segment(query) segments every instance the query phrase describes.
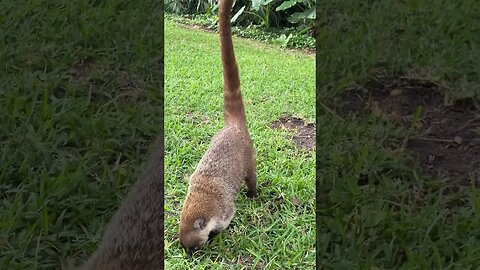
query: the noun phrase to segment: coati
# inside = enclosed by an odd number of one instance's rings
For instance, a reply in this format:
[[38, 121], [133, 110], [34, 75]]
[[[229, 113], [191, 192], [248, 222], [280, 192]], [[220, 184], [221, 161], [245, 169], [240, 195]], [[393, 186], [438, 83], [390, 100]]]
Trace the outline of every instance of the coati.
[[145, 172], [132, 187], [127, 196], [116, 213], [113, 217], [107, 228], [102, 241], [95, 253], [89, 259], [86, 264], [80, 267], [81, 270], [154, 270], [163, 269], [164, 251], [163, 212], [164, 212], [163, 201], [163, 187], [164, 183], [163, 174], [163, 155], [164, 151], [163, 134], [160, 134], [156, 141], [148, 166]]
[[208, 149], [201, 159], [190, 179], [189, 186], [180, 218], [179, 239], [188, 256], [204, 245], [210, 235], [218, 233], [227, 227], [234, 215], [235, 209], [235, 199], [244, 180], [248, 189], [247, 196], [252, 198], [257, 196], [256, 177], [256, 166], [255, 155], [251, 139], [246, 124], [246, 117], [240, 90], [240, 82], [237, 64], [235, 58], [231, 31], [230, 16], [233, 0], [220, 0], [218, 17], [224, 85], [223, 95], [224, 99], [224, 127], [214, 136]]

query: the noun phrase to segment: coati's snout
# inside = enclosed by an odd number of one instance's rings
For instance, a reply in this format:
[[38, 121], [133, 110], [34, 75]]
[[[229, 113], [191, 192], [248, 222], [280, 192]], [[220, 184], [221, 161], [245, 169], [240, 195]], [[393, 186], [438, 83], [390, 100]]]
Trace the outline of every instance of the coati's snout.
[[[206, 243], [204, 242], [200, 242], [200, 244], [192, 247], [187, 246], [182, 243], [182, 247], [185, 249], [186, 253], [186, 257], [189, 258], [193, 255], [193, 253], [201, 248]], [[208, 236], [207, 239], [209, 241], [219, 234], [219, 232], [217, 231], [211, 231]]]
[[215, 217], [210, 218], [208, 221], [203, 218], [198, 218], [193, 221], [186, 217], [181, 220], [179, 238], [181, 244], [187, 253], [187, 257], [191, 257], [193, 253], [204, 246], [207, 241], [212, 239], [219, 234], [221, 228], [217, 228], [218, 223]]
[[187, 257], [189, 257], [197, 250], [201, 248], [205, 244], [209, 237], [211, 229], [207, 227], [207, 221], [203, 218], [197, 218], [192, 222], [188, 220], [182, 220], [181, 222], [179, 238], [181, 244], [187, 253]]

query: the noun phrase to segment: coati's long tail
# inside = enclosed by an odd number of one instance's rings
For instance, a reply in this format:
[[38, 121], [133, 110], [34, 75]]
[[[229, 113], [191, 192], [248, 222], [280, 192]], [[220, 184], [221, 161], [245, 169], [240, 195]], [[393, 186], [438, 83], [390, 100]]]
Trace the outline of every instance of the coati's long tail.
[[240, 88], [240, 82], [238, 68], [235, 58], [231, 30], [230, 18], [232, 5], [233, 0], [220, 0], [218, 18], [221, 49], [221, 55], [223, 67], [224, 87], [224, 114], [225, 124], [230, 124], [240, 126], [246, 126], [246, 118]]

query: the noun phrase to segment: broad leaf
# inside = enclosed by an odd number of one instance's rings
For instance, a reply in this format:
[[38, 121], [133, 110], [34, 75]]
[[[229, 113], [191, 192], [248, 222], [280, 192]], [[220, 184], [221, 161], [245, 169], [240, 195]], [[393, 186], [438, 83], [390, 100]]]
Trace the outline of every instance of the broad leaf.
[[256, 11], [258, 11], [261, 5], [262, 6], [266, 5], [272, 2], [274, 0], [252, 0], [252, 9]]
[[235, 22], [237, 19], [243, 12], [245, 8], [245, 6], [244, 6], [231, 18], [231, 22]]
[[312, 7], [312, 8], [302, 12], [298, 12], [291, 15], [287, 20], [291, 23], [297, 23], [302, 20], [307, 19], [315, 19], [316, 17], [316, 7]]
[[281, 5], [276, 8], [276, 11], [279, 11], [284, 10], [296, 5], [297, 3], [302, 2], [302, 0], [298, 1], [300, 0], [291, 0], [289, 1], [284, 1]]
[[277, 44], [278, 44], [283, 48], [287, 47], [288, 44], [292, 36], [291, 32], [288, 37], [284, 34], [281, 34], [280, 37], [279, 37], [275, 40]]

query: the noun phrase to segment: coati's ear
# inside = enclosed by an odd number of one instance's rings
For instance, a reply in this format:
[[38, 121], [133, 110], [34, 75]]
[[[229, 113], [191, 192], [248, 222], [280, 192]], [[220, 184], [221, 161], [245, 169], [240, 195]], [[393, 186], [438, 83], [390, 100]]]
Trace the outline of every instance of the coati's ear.
[[194, 229], [200, 229], [200, 230], [204, 228], [205, 226], [205, 220], [202, 218], [198, 218], [200, 219], [196, 219], [194, 223]]

